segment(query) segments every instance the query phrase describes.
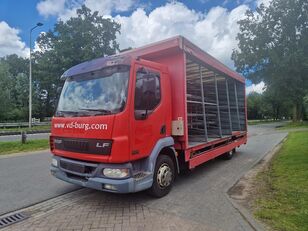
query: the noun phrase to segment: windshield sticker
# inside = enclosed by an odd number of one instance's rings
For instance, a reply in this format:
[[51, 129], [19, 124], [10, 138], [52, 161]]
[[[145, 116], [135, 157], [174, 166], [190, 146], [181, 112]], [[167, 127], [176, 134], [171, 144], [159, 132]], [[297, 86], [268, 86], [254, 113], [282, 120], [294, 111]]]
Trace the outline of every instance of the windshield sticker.
[[92, 124], [84, 123], [72, 122], [70, 123], [56, 123], [54, 124], [54, 128], [59, 128], [66, 129], [64, 128], [73, 129], [82, 129], [86, 131], [91, 130], [107, 130], [107, 124]]

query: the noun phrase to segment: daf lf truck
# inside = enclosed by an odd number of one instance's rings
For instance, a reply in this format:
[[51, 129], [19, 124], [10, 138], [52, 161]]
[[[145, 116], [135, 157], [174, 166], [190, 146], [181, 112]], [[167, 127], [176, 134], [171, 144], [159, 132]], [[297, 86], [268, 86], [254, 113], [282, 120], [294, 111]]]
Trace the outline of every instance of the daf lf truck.
[[161, 197], [169, 193], [178, 173], [184, 170], [188, 170], [219, 156], [230, 160], [237, 147], [247, 143], [247, 128], [245, 86], [245, 79], [182, 36], [172, 38], [114, 55], [85, 62], [68, 69], [61, 78], [65, 80], [55, 114], [52, 120], [50, 147], [52, 153], [51, 174], [62, 180], [74, 184], [99, 190], [117, 193], [128, 193], [147, 190], [156, 197]]

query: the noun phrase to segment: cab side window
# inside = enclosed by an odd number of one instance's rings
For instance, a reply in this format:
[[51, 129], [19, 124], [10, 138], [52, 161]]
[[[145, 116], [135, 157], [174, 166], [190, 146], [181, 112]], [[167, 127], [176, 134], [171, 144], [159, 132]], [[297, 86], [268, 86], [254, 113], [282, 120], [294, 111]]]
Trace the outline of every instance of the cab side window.
[[160, 102], [161, 98], [160, 80], [160, 76], [159, 73], [148, 71], [142, 68], [142, 69], [137, 71], [136, 76], [135, 100], [135, 106], [134, 104], [135, 112], [135, 118], [138, 119], [146, 119], [149, 114], [153, 111]]

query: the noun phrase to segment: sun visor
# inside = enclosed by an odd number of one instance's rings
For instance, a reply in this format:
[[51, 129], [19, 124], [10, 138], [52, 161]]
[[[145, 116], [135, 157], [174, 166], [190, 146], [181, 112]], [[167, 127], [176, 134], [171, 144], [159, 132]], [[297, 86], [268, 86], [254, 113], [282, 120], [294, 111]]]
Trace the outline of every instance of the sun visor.
[[105, 67], [109, 66], [122, 65], [130, 65], [131, 61], [131, 57], [126, 55], [114, 55], [116, 56], [103, 57], [88, 61], [82, 63], [72, 67], [63, 73], [60, 80], [64, 80], [68, 77], [86, 73], [99, 70], [104, 68]]

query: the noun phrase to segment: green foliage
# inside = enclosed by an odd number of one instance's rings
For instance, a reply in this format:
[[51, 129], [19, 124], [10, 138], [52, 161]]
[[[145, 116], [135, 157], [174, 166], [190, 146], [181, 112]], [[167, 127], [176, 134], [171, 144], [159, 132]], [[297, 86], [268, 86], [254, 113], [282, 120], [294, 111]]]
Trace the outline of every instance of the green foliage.
[[[119, 45], [116, 41], [116, 36], [120, 31], [120, 25], [110, 19], [106, 19], [98, 15], [98, 12], [92, 12], [83, 5], [77, 12], [77, 16], [72, 18], [65, 22], [60, 21], [55, 24], [54, 29], [40, 35], [37, 41], [38, 46], [40, 50], [33, 53], [32, 67], [33, 71], [33, 93], [32, 97], [33, 101], [33, 116], [37, 118], [52, 117], [56, 106], [58, 94], [57, 90], [63, 83], [60, 78], [64, 71], [71, 67], [84, 61], [108, 55], [112, 55], [119, 49]], [[13, 121], [20, 120], [27, 121], [28, 117], [28, 103], [29, 83], [28, 79], [29, 71], [29, 60], [14, 55], [10, 55], [0, 59], [0, 121]]]
[[279, 94], [275, 94], [275, 91], [269, 89], [265, 89], [267, 90], [262, 94], [261, 94], [254, 92], [250, 93], [247, 97], [247, 116], [249, 120], [254, 120], [275, 119], [273, 120], [285, 119], [289, 118], [291, 114], [290, 106], [290, 102], [286, 101], [279, 97]]
[[13, 120], [24, 120], [27, 118], [28, 110], [28, 78], [27, 74], [28, 68], [28, 62], [27, 60], [16, 55], [10, 55], [0, 59], [0, 121]]
[[308, 120], [308, 94], [304, 97], [303, 104], [303, 116], [304, 114], [303, 119]]
[[5, 115], [10, 105], [8, 101], [9, 101], [10, 97], [10, 93], [8, 85], [9, 81], [9, 76], [8, 67], [5, 63], [1, 62], [0, 65], [0, 119], [5, 117]]
[[292, 132], [283, 146], [272, 162], [268, 170], [261, 173], [258, 177], [259, 182], [258, 185], [264, 185], [258, 188], [260, 191], [255, 204], [256, 208], [255, 215], [260, 219], [269, 225], [275, 230], [292, 231], [301, 231], [308, 230], [308, 221], [307, 217], [308, 211], [308, 170], [308, 131], [303, 132]]
[[48, 139], [43, 139], [39, 140], [30, 140], [28, 141], [24, 144], [21, 143], [21, 141], [16, 141], [0, 142], [0, 155], [14, 153], [30, 151], [41, 150], [48, 149], [49, 147], [49, 143]]
[[240, 32], [237, 37], [239, 44], [239, 50], [234, 50], [232, 55], [237, 71], [241, 72], [254, 83], [264, 81], [266, 85], [283, 99], [286, 99], [293, 103], [293, 119], [298, 120], [302, 118], [302, 111], [303, 97], [307, 94], [308, 84], [308, 29], [307, 25], [308, 19], [308, 2], [305, 0], [272, 0], [268, 8], [261, 5], [255, 12], [247, 11], [245, 19], [239, 21], [240, 28]]
[[262, 94], [257, 93], [253, 92], [254, 93], [250, 93], [247, 97], [247, 115], [248, 119], [263, 119], [264, 117], [263, 105], [264, 103], [262, 98]]

